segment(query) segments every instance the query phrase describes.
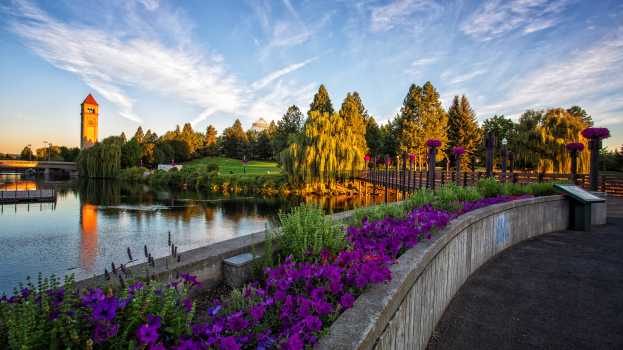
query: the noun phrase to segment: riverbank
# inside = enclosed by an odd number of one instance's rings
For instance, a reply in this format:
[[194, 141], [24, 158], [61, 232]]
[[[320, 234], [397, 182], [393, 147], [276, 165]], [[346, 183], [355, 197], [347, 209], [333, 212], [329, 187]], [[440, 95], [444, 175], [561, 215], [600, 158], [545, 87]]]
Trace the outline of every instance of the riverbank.
[[[195, 276], [182, 275], [167, 287], [157, 283], [135, 282], [128, 286], [122, 279], [120, 292], [91, 290], [80, 301], [61, 299], [51, 312], [62, 306], [62, 310], [71, 310], [72, 314], [60, 313], [68, 323], [76, 317], [92, 320], [84, 324], [76, 337], [55, 336], [54, 342], [75, 342], [76, 346], [96, 339], [102, 348], [126, 347], [130, 344], [149, 344], [164, 346], [185, 345], [193, 349], [200, 344], [207, 344], [224, 349], [283, 347], [302, 350], [304, 344], [314, 344], [343, 311], [352, 307], [355, 300], [368, 286], [390, 280], [389, 268], [402, 253], [446, 225], [451, 218], [477, 208], [518, 198], [499, 196], [509, 189], [501, 184], [495, 192], [491, 181], [477, 189], [448, 186], [434, 194], [425, 190], [419, 191], [401, 205], [383, 206], [363, 210], [355, 221], [349, 221], [349, 228], [344, 231], [314, 210], [301, 209], [280, 219], [282, 230], [273, 240], [279, 251], [268, 250], [263, 261], [264, 273], [257, 281], [202, 310], [197, 310], [193, 300], [188, 298], [188, 289], [200, 283]], [[2, 304], [2, 319], [19, 320], [18, 313], [26, 308], [10, 306], [16, 304], [36, 305], [32, 290], [25, 290]], [[35, 337], [43, 344], [50, 344], [52, 331], [46, 331]], [[105, 307], [114, 311], [113, 317], [99, 320], [99, 310]], [[44, 329], [55, 324], [48, 314], [41, 314]], [[192, 319], [196, 313], [202, 313], [208, 320], [197, 324]], [[21, 334], [30, 334], [25, 324], [15, 323]], [[496, 196], [484, 199], [481, 190], [486, 190]], [[149, 327], [154, 337], [142, 337]], [[525, 187], [524, 193], [533, 194], [534, 187]], [[148, 309], [143, 303], [149, 299]], [[384, 219], [372, 221], [376, 216]], [[518, 193], [521, 187], [513, 187]], [[117, 271], [116, 278], [123, 273]]]

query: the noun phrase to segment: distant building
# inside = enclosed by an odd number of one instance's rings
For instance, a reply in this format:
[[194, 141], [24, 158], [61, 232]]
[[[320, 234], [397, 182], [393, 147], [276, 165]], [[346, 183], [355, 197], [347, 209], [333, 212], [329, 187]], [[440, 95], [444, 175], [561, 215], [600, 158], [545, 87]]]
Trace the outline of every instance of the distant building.
[[168, 164], [158, 164], [157, 168], [158, 170], [169, 171], [173, 169], [180, 170], [182, 170], [183, 166], [184, 165]]
[[269, 123], [265, 120], [262, 118], [260, 118], [254, 122], [251, 127], [251, 130], [253, 130], [257, 132], [260, 132], [269, 128]]
[[98, 125], [99, 105], [90, 93], [81, 104], [81, 149], [88, 148], [98, 142]]

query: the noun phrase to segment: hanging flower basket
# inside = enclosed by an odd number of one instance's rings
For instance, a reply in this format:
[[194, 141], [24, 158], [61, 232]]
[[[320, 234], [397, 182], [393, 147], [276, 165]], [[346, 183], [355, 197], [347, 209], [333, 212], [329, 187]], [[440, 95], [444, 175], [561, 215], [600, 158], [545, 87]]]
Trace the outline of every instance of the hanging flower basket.
[[436, 148], [441, 146], [441, 141], [437, 139], [429, 139], [426, 143], [427, 146], [430, 147]]
[[575, 143], [570, 143], [566, 144], [566, 149], [569, 151], [578, 151], [580, 152], [584, 150], [585, 146], [583, 143], [573, 142]]
[[592, 140], [595, 139], [602, 139], [609, 138], [610, 134], [609, 129], [605, 128], [586, 128], [588, 129], [584, 129], [581, 133], [584, 137]]
[[454, 147], [452, 150], [455, 156], [459, 156], [464, 154], [465, 152], [465, 151], [464, 147]]

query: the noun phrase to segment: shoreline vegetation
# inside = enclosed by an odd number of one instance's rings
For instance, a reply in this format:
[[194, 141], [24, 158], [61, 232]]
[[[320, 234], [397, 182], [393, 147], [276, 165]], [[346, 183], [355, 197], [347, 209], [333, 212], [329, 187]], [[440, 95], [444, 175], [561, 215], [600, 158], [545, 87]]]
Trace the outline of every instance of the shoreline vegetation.
[[474, 187], [444, 186], [436, 191], [421, 189], [399, 204], [385, 205], [359, 209], [343, 226], [333, 221], [316, 207], [302, 205], [278, 216], [281, 229], [268, 235], [263, 259], [258, 260], [255, 279], [243, 288], [228, 292], [207, 305], [190, 296], [190, 291], [201, 286], [195, 275], [181, 275], [176, 282], [165, 284], [127, 275], [123, 266], [113, 266], [112, 277], [119, 278], [122, 286], [116, 290], [99, 288], [77, 291], [71, 277], [62, 284], [55, 278], [39, 278], [39, 282], [17, 286], [13, 295], [0, 297], [0, 347], [10, 349], [82, 348], [87, 349], [271, 349], [275, 348], [300, 350], [314, 345], [343, 311], [352, 307], [357, 297], [372, 285], [391, 280], [390, 267], [402, 253], [438, 232], [451, 220], [471, 210], [512, 200], [555, 193], [552, 183], [524, 185], [502, 184], [487, 178]]

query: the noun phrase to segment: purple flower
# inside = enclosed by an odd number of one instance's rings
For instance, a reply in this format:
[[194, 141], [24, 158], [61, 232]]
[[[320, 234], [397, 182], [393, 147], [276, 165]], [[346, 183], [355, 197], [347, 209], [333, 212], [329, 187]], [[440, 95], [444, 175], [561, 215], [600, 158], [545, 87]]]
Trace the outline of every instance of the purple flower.
[[581, 133], [585, 138], [592, 139], [600, 139], [609, 138], [610, 134], [609, 129], [605, 128], [596, 128], [590, 127], [592, 128], [587, 128], [582, 131]]
[[198, 350], [200, 349], [199, 345], [192, 340], [190, 339], [183, 339], [185, 340], [181, 340], [179, 344], [173, 349], [177, 350]]
[[248, 327], [249, 326], [249, 322], [245, 319], [243, 313], [239, 311], [227, 317], [227, 326], [230, 330], [235, 331], [239, 331]]
[[21, 296], [25, 299], [27, 299], [31, 293], [30, 289], [28, 288], [23, 288], [21, 291]]
[[185, 298], [182, 302], [183, 307], [185, 311], [189, 312], [192, 311], [193, 305], [193, 303], [190, 298]]
[[136, 335], [137, 338], [141, 344], [150, 344], [154, 343], [158, 340], [159, 336], [158, 331], [158, 326], [154, 325], [146, 324], [142, 324], [138, 329]]
[[352, 308], [352, 307], [354, 303], [355, 299], [352, 294], [348, 293], [344, 293], [340, 298], [340, 305], [345, 309], [347, 309]]
[[142, 289], [144, 286], [144, 285], [141, 281], [137, 281], [136, 283], [129, 285], [128, 290], [129, 293], [133, 293], [138, 290]]
[[221, 338], [220, 343], [220, 348], [224, 350], [239, 350], [241, 347], [233, 336], [227, 336], [229, 337], [225, 337]]
[[427, 139], [426, 145], [429, 147], [436, 148], [441, 146], [441, 141], [437, 139], [429, 139], [428, 141]]
[[256, 321], [260, 321], [264, 316], [266, 308], [262, 303], [256, 305], [251, 308], [250, 313], [251, 317]]
[[198, 281], [197, 276], [192, 275], [183, 273], [181, 276], [184, 282], [184, 283], [188, 284], [192, 287], [196, 286], [200, 286], [200, 282]]
[[303, 349], [304, 345], [304, 343], [299, 334], [294, 334], [289, 337], [284, 345], [283, 349], [288, 350], [299, 350]]
[[566, 144], [566, 149], [570, 151], [583, 151], [585, 146], [584, 145], [583, 143], [575, 142], [574, 143], [570, 143]]
[[465, 153], [465, 151], [464, 147], [453, 147], [452, 152], [453, 150], [454, 155], [457, 156], [461, 155]]
[[98, 289], [90, 289], [87, 294], [84, 295], [81, 299], [82, 303], [87, 306], [92, 307], [97, 303], [105, 300], [106, 296], [100, 288], [96, 288]]
[[94, 333], [93, 338], [96, 343], [101, 343], [112, 337], [117, 335], [119, 329], [119, 325], [115, 324], [99, 323], [96, 326]]
[[118, 307], [118, 301], [113, 296], [97, 303], [93, 309], [92, 318], [96, 321], [110, 321], [114, 319], [116, 315], [117, 305]]

